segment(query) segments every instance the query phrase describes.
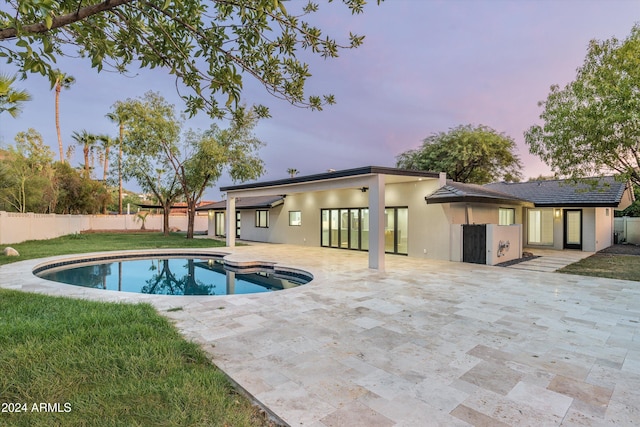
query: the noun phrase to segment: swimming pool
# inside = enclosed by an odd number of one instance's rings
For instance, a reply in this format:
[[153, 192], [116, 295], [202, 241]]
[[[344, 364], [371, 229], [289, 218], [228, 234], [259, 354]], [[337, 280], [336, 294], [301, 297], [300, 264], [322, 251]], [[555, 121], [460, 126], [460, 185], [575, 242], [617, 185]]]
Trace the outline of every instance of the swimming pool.
[[234, 267], [225, 263], [223, 255], [188, 255], [171, 253], [167, 254], [155, 254], [117, 255], [107, 255], [83, 259], [65, 260], [38, 267], [34, 271], [35, 275], [44, 279], [72, 285], [97, 289], [158, 295], [227, 295], [257, 293], [276, 291], [293, 288], [308, 283], [314, 277], [308, 272], [275, 266], [271, 263], [248, 263], [247, 265]]

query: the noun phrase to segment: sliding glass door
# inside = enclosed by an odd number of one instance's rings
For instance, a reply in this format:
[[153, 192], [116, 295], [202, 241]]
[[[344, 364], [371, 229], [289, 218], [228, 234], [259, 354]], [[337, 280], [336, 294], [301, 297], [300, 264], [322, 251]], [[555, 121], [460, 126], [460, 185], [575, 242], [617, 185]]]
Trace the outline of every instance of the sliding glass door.
[[[369, 208], [342, 208], [338, 209], [321, 209], [321, 246], [366, 251], [369, 247]], [[385, 251], [389, 253], [408, 254], [408, 208], [404, 207], [400, 208], [385, 208]]]

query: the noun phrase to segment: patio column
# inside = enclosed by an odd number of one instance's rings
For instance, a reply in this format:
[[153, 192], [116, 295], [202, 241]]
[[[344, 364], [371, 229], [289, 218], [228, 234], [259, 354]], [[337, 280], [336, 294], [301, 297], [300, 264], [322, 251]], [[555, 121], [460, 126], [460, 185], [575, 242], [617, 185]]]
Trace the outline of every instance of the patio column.
[[226, 203], [226, 207], [225, 220], [226, 224], [225, 228], [226, 236], [226, 245], [229, 247], [235, 247], [236, 221], [236, 216], [235, 212], [236, 198], [228, 195]]
[[369, 268], [384, 271], [385, 267], [385, 245], [384, 234], [385, 226], [384, 221], [385, 199], [385, 175], [377, 174], [370, 178], [369, 193]]

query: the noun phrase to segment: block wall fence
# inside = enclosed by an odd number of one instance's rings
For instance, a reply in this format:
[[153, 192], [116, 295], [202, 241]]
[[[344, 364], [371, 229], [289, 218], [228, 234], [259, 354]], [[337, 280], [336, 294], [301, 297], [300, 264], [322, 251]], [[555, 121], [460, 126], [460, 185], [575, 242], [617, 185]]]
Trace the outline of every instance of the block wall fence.
[[[108, 231], [139, 230], [143, 223], [134, 215], [65, 215], [51, 214], [17, 213], [0, 211], [0, 244], [13, 244], [31, 240], [44, 240], [75, 233], [92, 230]], [[145, 229], [162, 231], [163, 215], [149, 214], [145, 222]], [[187, 219], [186, 215], [171, 215], [169, 219], [169, 227], [183, 231], [187, 230]], [[195, 219], [194, 230], [198, 232], [207, 232], [207, 216], [197, 215]]]
[[634, 244], [640, 244], [640, 218], [636, 217], [619, 217], [614, 219], [614, 231], [618, 236], [618, 242], [624, 242]]

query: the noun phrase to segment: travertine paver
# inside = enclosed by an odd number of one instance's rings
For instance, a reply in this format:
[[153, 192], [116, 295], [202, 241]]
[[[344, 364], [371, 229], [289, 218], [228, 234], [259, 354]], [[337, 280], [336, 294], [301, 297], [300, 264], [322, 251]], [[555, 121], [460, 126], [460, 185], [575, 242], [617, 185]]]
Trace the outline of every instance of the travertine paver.
[[[186, 337], [201, 344], [221, 369], [284, 422], [292, 426], [413, 426], [417, 425], [476, 426], [631, 426], [640, 424], [640, 283], [393, 256], [386, 256], [387, 272], [368, 270], [366, 253], [282, 245], [257, 245], [223, 250], [240, 259], [273, 261], [312, 272], [316, 278], [308, 285], [276, 293], [214, 297], [174, 297], [127, 294], [74, 287], [42, 281], [30, 275], [35, 262], [26, 262], [0, 267], [0, 287], [101, 300], [148, 301], [173, 320]], [[166, 311], [179, 306], [181, 311]]]

